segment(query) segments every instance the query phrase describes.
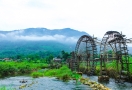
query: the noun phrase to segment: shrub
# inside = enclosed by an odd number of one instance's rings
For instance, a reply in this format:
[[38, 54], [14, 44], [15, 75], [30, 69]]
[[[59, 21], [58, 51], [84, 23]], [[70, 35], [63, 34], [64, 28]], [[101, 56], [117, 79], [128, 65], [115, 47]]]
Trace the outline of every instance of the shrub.
[[43, 73], [39, 72], [34, 72], [30, 75], [34, 78], [43, 77]]
[[67, 74], [64, 75], [60, 78], [64, 81], [68, 81], [70, 78], [71, 77]]
[[14, 75], [25, 74], [30, 74], [32, 72], [42, 68], [47, 67], [47, 64], [41, 63], [35, 63], [21, 62], [15, 62], [11, 61], [13, 62], [0, 62], [0, 78], [3, 77]]

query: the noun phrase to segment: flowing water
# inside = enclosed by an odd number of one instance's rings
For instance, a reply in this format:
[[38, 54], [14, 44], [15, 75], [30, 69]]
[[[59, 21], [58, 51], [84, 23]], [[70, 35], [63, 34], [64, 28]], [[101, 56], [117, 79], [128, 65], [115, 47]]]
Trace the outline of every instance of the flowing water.
[[[4, 79], [0, 79], [0, 87], [3, 88], [1, 87], [6, 87], [6, 90], [91, 90], [91, 88], [89, 86], [81, 84], [81, 83], [76, 84], [76, 82], [72, 80], [71, 80], [68, 82], [64, 82], [53, 77], [51, 78], [47, 77], [43, 77], [32, 79], [34, 78], [23, 76], [18, 76], [16, 77], [12, 77]], [[21, 83], [21, 80], [22, 82], [24, 78], [24, 81], [28, 81], [25, 83]], [[22, 86], [24, 86], [24, 88], [20, 89], [18, 89]]]
[[[124, 84], [119, 83], [115, 83], [115, 80], [110, 78], [109, 82], [105, 83], [100, 83], [111, 89], [112, 90], [132, 90], [132, 83], [125, 82]], [[90, 80], [98, 82], [98, 76], [89, 76], [83, 75], [83, 77], [87, 77], [91, 79]]]
[[[5, 86], [6, 90], [92, 90], [89, 86], [81, 84], [82, 83], [75, 84], [77, 83], [73, 80], [68, 81], [70, 82], [64, 82], [55, 78], [56, 77], [48, 78], [50, 77], [45, 77], [35, 78], [35, 79], [31, 77], [25, 76], [15, 76], [17, 77], [13, 77], [2, 79], [0, 79], [0, 88], [4, 88]], [[110, 79], [109, 83], [101, 83], [103, 84], [112, 90], [132, 90], [132, 83], [127, 83], [121, 84], [115, 83], [114, 79]], [[98, 77], [96, 76], [91, 76], [89, 77], [85, 75], [83, 75], [83, 77], [87, 77], [91, 79], [90, 80], [98, 82]], [[24, 80], [25, 81], [28, 81], [24, 83], [22, 83], [20, 82]], [[21, 86], [25, 86], [21, 89], [20, 88]]]

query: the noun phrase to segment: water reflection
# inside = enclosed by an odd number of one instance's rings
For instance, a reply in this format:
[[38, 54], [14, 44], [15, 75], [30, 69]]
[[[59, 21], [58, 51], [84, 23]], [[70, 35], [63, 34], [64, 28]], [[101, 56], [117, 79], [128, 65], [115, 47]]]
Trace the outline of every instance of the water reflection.
[[[109, 82], [105, 83], [101, 83], [103, 84], [112, 90], [132, 90], [132, 83], [125, 82], [124, 84], [115, 83], [115, 80], [114, 79], [110, 79]], [[90, 80], [92, 80], [98, 82], [98, 76], [88, 76], [84, 75], [82, 76], [90, 78]]]

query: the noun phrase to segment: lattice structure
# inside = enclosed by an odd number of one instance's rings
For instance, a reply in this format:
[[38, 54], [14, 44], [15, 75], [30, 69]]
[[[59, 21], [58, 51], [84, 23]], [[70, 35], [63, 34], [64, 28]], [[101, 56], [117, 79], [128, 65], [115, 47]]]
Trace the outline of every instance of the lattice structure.
[[101, 73], [100, 71], [101, 76], [107, 76], [106, 67], [106, 62], [108, 62], [114, 60], [116, 61], [117, 74], [115, 74], [116, 81], [119, 82], [123, 82], [127, 80], [127, 78], [128, 80], [130, 76], [129, 67], [130, 63], [129, 62], [129, 58], [128, 51], [126, 43], [127, 43], [127, 38], [126, 40], [125, 35], [123, 35], [116, 31], [108, 31], [108, 33], [107, 31], [102, 39], [100, 47], [100, 52], [101, 58], [100, 58], [101, 63], [100, 68], [101, 66]]
[[97, 50], [96, 45], [93, 38], [92, 37], [87, 35], [84, 35], [80, 37], [76, 45], [75, 52], [75, 59], [77, 62], [76, 66], [77, 64], [77, 71], [82, 71], [87, 74], [89, 75], [93, 75], [95, 72], [96, 62], [95, 58], [97, 57]]
[[[131, 39], [127, 39], [124, 34], [123, 36], [122, 33], [120, 33], [116, 31], [108, 31], [108, 33], [107, 31], [100, 42], [97, 38], [92, 37], [88, 35], [85, 35], [81, 36], [77, 42], [75, 49], [75, 53], [72, 53], [72, 58], [70, 62], [73, 64], [71, 64], [72, 70], [80, 72], [80, 71], [84, 73], [89, 75], [93, 75], [95, 72], [96, 64], [100, 62], [100, 75], [98, 79], [99, 79], [102, 81], [109, 81], [109, 76], [108, 69], [111, 67], [107, 68], [107, 64], [114, 62], [117, 65], [112, 66], [111, 68], [115, 70], [117, 70], [111, 74], [113, 74], [113, 78], [115, 78], [116, 82], [121, 82], [128, 81], [132, 80], [130, 78], [130, 64], [132, 64], [129, 60], [129, 56], [127, 46], [126, 44], [128, 43], [132, 43], [132, 37]], [[101, 46], [100, 47], [100, 52], [101, 53], [97, 54], [97, 45]], [[97, 56], [101, 55], [100, 56], [100, 57]]]

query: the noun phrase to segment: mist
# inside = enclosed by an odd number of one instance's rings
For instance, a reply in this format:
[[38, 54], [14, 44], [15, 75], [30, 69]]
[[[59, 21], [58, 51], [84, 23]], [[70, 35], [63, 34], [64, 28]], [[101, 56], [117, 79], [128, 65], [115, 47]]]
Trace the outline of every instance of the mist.
[[56, 34], [54, 35], [42, 35], [44, 36], [40, 35], [41, 36], [33, 34], [27, 35], [22, 35], [23, 32], [21, 31], [16, 31], [14, 32], [10, 32], [5, 34], [1, 33], [0, 36], [0, 40], [4, 41], [2, 40], [7, 41], [18, 41], [22, 40], [31, 41], [55, 41], [63, 43], [76, 43], [78, 39], [77, 37], [70, 37], [63, 35]]

